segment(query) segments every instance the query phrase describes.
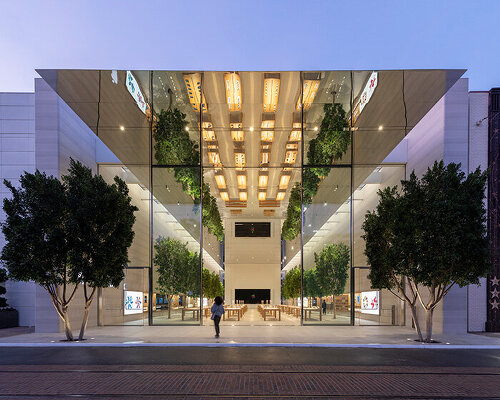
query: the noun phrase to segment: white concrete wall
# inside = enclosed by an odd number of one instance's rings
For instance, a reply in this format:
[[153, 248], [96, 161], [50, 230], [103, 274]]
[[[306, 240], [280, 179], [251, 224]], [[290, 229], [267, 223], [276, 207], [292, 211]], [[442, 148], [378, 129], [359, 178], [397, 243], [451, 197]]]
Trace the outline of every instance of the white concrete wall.
[[[407, 136], [408, 152], [407, 177], [414, 169], [417, 176], [422, 176], [435, 161], [444, 160], [445, 164], [452, 162], [461, 163], [463, 171], [468, 171], [469, 151], [469, 123], [468, 119], [469, 107], [468, 79], [460, 79], [436, 104], [422, 119]], [[434, 312], [434, 333], [440, 333], [444, 332], [449, 333], [459, 332], [463, 333], [467, 331], [467, 288], [454, 287], [445, 298], [440, 306]], [[422, 317], [421, 322], [425, 321], [423, 312], [419, 306], [419, 313]], [[411, 324], [411, 317], [407, 311], [407, 324]]]
[[[5, 221], [5, 214], [3, 210], [3, 199], [10, 196], [10, 192], [3, 183], [4, 178], [18, 186], [20, 176], [25, 172], [34, 172], [35, 166], [35, 109], [33, 93], [0, 93], [0, 222]], [[7, 292], [6, 296], [8, 304], [19, 311], [20, 326], [35, 326], [35, 286], [31, 283], [8, 281], [6, 285]], [[0, 230], [0, 250], [6, 242]]]
[[[280, 247], [281, 229], [280, 220], [276, 219], [264, 220], [228, 219], [225, 223], [226, 234], [225, 273], [225, 303], [230, 304], [234, 302], [235, 298], [235, 289], [271, 289], [271, 302], [274, 304], [280, 304], [281, 288], [281, 261], [280, 263], [281, 251]], [[235, 222], [271, 222], [271, 238], [236, 238], [234, 231]]]
[[[488, 114], [488, 92], [471, 92], [469, 95], [469, 150], [468, 171], [472, 173], [478, 166], [482, 170], [486, 169], [488, 164], [488, 120], [484, 119]], [[482, 278], [479, 285], [470, 285], [468, 288], [468, 331], [484, 331], [486, 320], [486, 305], [487, 299], [486, 294], [486, 278]], [[487, 207], [487, 200], [485, 204]]]

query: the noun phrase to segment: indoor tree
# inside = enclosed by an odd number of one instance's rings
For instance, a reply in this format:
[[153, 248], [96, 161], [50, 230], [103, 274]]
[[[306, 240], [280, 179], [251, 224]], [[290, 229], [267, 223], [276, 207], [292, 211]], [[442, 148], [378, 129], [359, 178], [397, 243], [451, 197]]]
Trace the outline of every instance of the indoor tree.
[[78, 340], [83, 339], [88, 319], [90, 307], [97, 289], [112, 286], [117, 287], [124, 278], [124, 269], [128, 262], [128, 250], [132, 243], [134, 236], [133, 226], [135, 221], [134, 212], [139, 209], [131, 203], [131, 198], [128, 194], [128, 187], [122, 179], [115, 177], [113, 184], [109, 184], [99, 175], [94, 175], [91, 169], [78, 162], [71, 159], [68, 174], [62, 177], [66, 191], [67, 211], [66, 229], [68, 248], [68, 260], [71, 266], [69, 273], [71, 282], [82, 284], [84, 297], [84, 313]]
[[336, 308], [335, 297], [343, 294], [347, 280], [350, 263], [350, 247], [343, 243], [338, 243], [336, 244], [331, 244], [323, 248], [319, 254], [315, 253], [314, 254], [315, 265], [318, 283], [323, 293], [327, 293], [332, 295], [333, 303], [333, 315], [336, 319]]
[[153, 262], [157, 269], [158, 276], [157, 281], [157, 290], [162, 294], [167, 296], [168, 312], [168, 318], [171, 318], [171, 300], [174, 295], [187, 294], [190, 292], [194, 295], [199, 294], [200, 279], [199, 260], [198, 253], [190, 252], [187, 247], [187, 243], [183, 243], [178, 240], [170, 238], [159, 237], [154, 244], [155, 256], [154, 254]]
[[202, 225], [207, 227], [210, 233], [214, 234], [219, 241], [223, 241], [224, 230], [219, 210], [215, 199], [210, 192], [210, 186], [206, 183], [202, 183], [200, 168], [196, 166], [200, 165], [200, 154], [198, 144], [190, 138], [187, 127], [186, 115], [176, 108], [172, 110], [170, 106], [156, 115], [156, 121], [153, 128], [154, 147], [156, 160], [159, 165], [168, 165], [177, 182], [181, 184], [183, 191], [190, 196], [196, 205], [202, 200]]
[[[467, 175], [460, 168], [460, 164], [451, 163], [445, 166], [443, 161], [436, 161], [419, 180], [413, 171], [409, 179], [401, 181], [401, 191], [397, 192], [394, 188], [385, 191], [381, 197], [382, 208], [366, 215], [365, 231], [368, 261], [372, 266], [372, 258], [376, 269], [382, 268], [389, 271], [382, 274], [383, 279], [371, 281], [373, 286], [389, 286], [385, 277], [397, 276], [405, 278], [411, 293], [415, 294], [426, 313], [426, 327], [425, 342], [432, 342], [432, 326], [433, 312], [454, 285], [462, 287], [471, 284], [479, 284], [479, 278], [486, 276], [490, 268], [490, 258], [486, 227], [486, 213], [484, 203], [487, 174], [478, 168]], [[388, 255], [379, 255], [375, 246], [389, 247], [394, 245], [398, 246], [396, 250], [408, 255], [408, 261], [400, 260], [385, 250]], [[378, 222], [369, 221], [377, 218], [390, 222], [390, 228], [381, 239], [375, 237]], [[393, 279], [392, 285], [398, 285]], [[406, 239], [399, 238], [406, 234]], [[393, 261], [399, 261], [399, 265]]]
[[300, 187], [297, 183], [297, 196], [293, 198], [295, 187], [292, 189], [285, 219], [282, 229], [282, 234], [285, 240], [293, 240], [300, 232], [300, 215], [302, 203], [306, 206], [312, 203], [312, 199], [317, 193], [321, 182], [329, 173], [331, 169], [329, 166], [336, 161], [341, 159], [346, 152], [350, 144], [351, 136], [345, 110], [343, 108], [342, 104], [335, 103], [333, 104], [325, 104], [323, 109], [324, 113], [319, 132], [317, 136], [309, 141], [307, 157], [309, 167], [303, 168], [302, 187], [302, 201], [300, 195]]
[[283, 224], [282, 229], [282, 236], [284, 240], [293, 240], [300, 233], [301, 229], [301, 212], [302, 208], [301, 201], [300, 186], [297, 182], [292, 189], [290, 193], [289, 201], [286, 214], [287, 216]]
[[287, 272], [283, 280], [282, 287], [282, 296], [286, 299], [293, 299], [295, 305], [295, 299], [300, 298], [301, 286], [301, 267], [297, 266]]
[[71, 287], [72, 267], [69, 262], [68, 234], [66, 229], [67, 213], [67, 201], [65, 188], [61, 181], [38, 171], [34, 173], [24, 173], [19, 180], [20, 186], [15, 188], [9, 181], [4, 180], [4, 184], [11, 192], [12, 198], [4, 198], [3, 207], [6, 214], [6, 219], [2, 226], [2, 231], [5, 237], [6, 243], [2, 249], [1, 260], [4, 266], [8, 269], [10, 278], [19, 281], [33, 281], [38, 284], [48, 292], [56, 312], [63, 322], [67, 340], [73, 340], [68, 312], [68, 308], [75, 296], [78, 285]]

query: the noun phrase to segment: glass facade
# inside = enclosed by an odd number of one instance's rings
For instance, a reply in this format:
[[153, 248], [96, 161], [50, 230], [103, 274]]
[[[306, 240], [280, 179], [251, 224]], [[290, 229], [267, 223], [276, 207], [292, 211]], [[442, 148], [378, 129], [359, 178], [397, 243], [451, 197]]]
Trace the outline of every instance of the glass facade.
[[[460, 75], [463, 71], [297, 71], [275, 72], [225, 71], [38, 71], [113, 153], [115, 160], [98, 160], [100, 173], [109, 183], [117, 176], [125, 180], [134, 203], [138, 208], [126, 276], [120, 287], [100, 291], [99, 320], [102, 325], [196, 325], [209, 322], [209, 308], [215, 295], [224, 295], [228, 311], [226, 317], [237, 325], [246, 323], [350, 325], [398, 325], [404, 322], [403, 304], [389, 292], [372, 289], [364, 249], [362, 225], [366, 212], [375, 209], [378, 189], [398, 184], [406, 175], [404, 160], [387, 157]], [[245, 226], [245, 237], [235, 235], [236, 226]], [[267, 233], [257, 233], [256, 224]]]

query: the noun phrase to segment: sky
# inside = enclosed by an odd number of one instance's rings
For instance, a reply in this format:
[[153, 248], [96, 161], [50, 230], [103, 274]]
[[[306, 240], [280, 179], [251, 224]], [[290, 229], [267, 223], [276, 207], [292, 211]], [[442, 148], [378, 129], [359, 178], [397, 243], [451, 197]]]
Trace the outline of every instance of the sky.
[[209, 70], [296, 70], [450, 68], [467, 69], [470, 90], [486, 90], [500, 86], [500, 43], [498, 32], [500, 21], [500, 0], [418, 0], [344, 0], [250, 0], [175, 1], [163, 0], [91, 0], [55, 1], [0, 0], [0, 92], [33, 91], [35, 68]]

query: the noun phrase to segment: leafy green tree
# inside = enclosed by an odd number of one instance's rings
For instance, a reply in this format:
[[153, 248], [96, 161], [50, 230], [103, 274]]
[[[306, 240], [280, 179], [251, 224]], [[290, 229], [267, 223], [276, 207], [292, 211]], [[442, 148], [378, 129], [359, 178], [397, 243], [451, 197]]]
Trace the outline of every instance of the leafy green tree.
[[[0, 309], [8, 306], [7, 301], [5, 297], [2, 297], [6, 294], [6, 290], [4, 286], [0, 286]], [[8, 278], [6, 270], [2, 268], [0, 268], [0, 283], [4, 283], [6, 282]]]
[[217, 206], [216, 199], [211, 195], [209, 185], [203, 182], [203, 189], [200, 170], [197, 166], [200, 162], [200, 154], [197, 143], [189, 138], [189, 134], [186, 130], [187, 125], [186, 116], [176, 108], [172, 110], [163, 110], [157, 115], [157, 119], [153, 129], [155, 156], [158, 164], [172, 166], [168, 169], [174, 173], [174, 177], [182, 186], [183, 191], [192, 197], [194, 203], [198, 204], [202, 198], [202, 224], [208, 228], [209, 232], [215, 235], [219, 241], [223, 241], [224, 230], [220, 213]]
[[365, 253], [371, 268], [368, 276], [373, 288], [388, 290], [401, 300], [407, 303], [411, 312], [415, 327], [419, 340], [423, 341], [421, 330], [416, 308], [418, 297], [415, 287], [416, 283], [411, 275], [413, 270], [418, 263], [418, 250], [415, 246], [413, 233], [413, 228], [417, 223], [419, 216], [417, 209], [406, 207], [406, 202], [401, 199], [396, 187], [389, 187], [377, 192], [380, 198], [379, 203], [373, 212], [367, 212], [362, 227], [365, 233], [361, 236], [366, 241]]
[[208, 184], [204, 183], [203, 186], [202, 213], [202, 224], [207, 227], [208, 231], [212, 234], [216, 236], [219, 241], [222, 241], [224, 237], [224, 230], [219, 210], [217, 205], [216, 200], [210, 193], [210, 188]]
[[90, 307], [97, 288], [105, 288], [111, 286], [118, 286], [124, 277], [124, 269], [128, 262], [128, 250], [132, 243], [134, 236], [133, 226], [135, 221], [134, 212], [139, 209], [131, 203], [131, 198], [128, 194], [128, 187], [122, 179], [115, 177], [114, 184], [109, 184], [99, 175], [93, 175], [91, 169], [71, 159], [68, 174], [62, 177], [66, 189], [67, 211], [66, 231], [68, 247], [68, 257], [71, 267], [69, 274], [71, 282], [83, 284], [84, 298], [84, 314], [78, 340], [83, 339], [88, 319]]
[[300, 297], [301, 287], [301, 272], [300, 265], [288, 271], [285, 276], [283, 280], [282, 287], [282, 296], [286, 299], [293, 299], [294, 303], [296, 298]]
[[[426, 312], [426, 329], [425, 342], [432, 341], [432, 320], [434, 310], [455, 284], [461, 287], [471, 284], [478, 284], [481, 277], [486, 276], [491, 267], [488, 241], [486, 231], [486, 213], [484, 205], [485, 189], [487, 174], [478, 169], [466, 176], [460, 169], [460, 164], [451, 163], [445, 166], [443, 161], [435, 162], [419, 180], [413, 171], [409, 180], [401, 181], [401, 194], [394, 189], [386, 190], [384, 199], [381, 195], [381, 202], [392, 203], [387, 209], [367, 214], [365, 236], [368, 260], [374, 272], [370, 274], [374, 279], [371, 286], [393, 288], [399, 283], [392, 276], [404, 277]], [[373, 237], [380, 223], [372, 220], [377, 218], [383, 219], [390, 222], [391, 227], [381, 239]], [[396, 265], [391, 261], [399, 259], [385, 248], [394, 244], [400, 252], [408, 255], [408, 260], [399, 260], [400, 265]], [[377, 245], [382, 247], [381, 254], [377, 251]], [[408, 237], [404, 240], [398, 237], [405, 234]], [[382, 269], [382, 274], [376, 271]]]
[[[320, 130], [316, 138], [310, 140], [307, 154], [308, 164], [312, 166], [303, 169], [302, 190], [302, 202], [306, 206], [312, 203], [312, 199], [317, 193], [322, 179], [329, 175], [330, 167], [317, 167], [320, 165], [330, 165], [335, 161], [341, 159], [349, 147], [351, 134], [348, 128], [349, 126], [346, 117], [346, 113], [341, 104], [324, 104], [324, 114]], [[290, 194], [290, 198], [286, 216], [282, 229], [282, 234], [285, 240], [293, 240], [300, 232], [300, 215], [302, 204], [301, 205], [300, 187], [298, 183], [292, 190]]]
[[350, 247], [343, 243], [338, 243], [336, 244], [331, 244], [323, 248], [319, 254], [315, 253], [314, 256], [316, 268], [317, 280], [323, 293], [331, 294], [333, 299], [333, 308], [334, 318], [336, 318], [336, 309], [335, 296], [338, 296], [344, 293], [345, 287], [347, 281], [350, 262]]
[[[319, 132], [316, 138], [310, 140], [307, 155], [308, 161], [310, 165], [331, 165], [333, 161], [339, 160], [346, 152], [350, 143], [350, 134], [346, 117], [346, 113], [341, 104], [338, 103], [334, 104], [324, 104], [324, 113]], [[318, 177], [326, 177], [330, 171], [330, 167], [315, 167], [311, 169]]]
[[301, 214], [302, 210], [300, 190], [300, 185], [297, 183], [292, 189], [290, 193], [289, 203], [287, 209], [287, 216], [283, 224], [282, 229], [282, 235], [284, 240], [293, 240], [300, 233], [301, 229]]
[[7, 217], [1, 228], [7, 241], [2, 250], [1, 259], [4, 266], [8, 269], [10, 278], [19, 281], [33, 281], [42, 287], [48, 292], [57, 313], [63, 322], [67, 340], [73, 340], [68, 312], [68, 308], [74, 297], [79, 285], [74, 285], [73, 289], [69, 288], [72, 271], [69, 262], [69, 250], [67, 240], [66, 222], [68, 213], [66, 194], [64, 186], [59, 180], [37, 170], [34, 174], [26, 173], [21, 176], [19, 189], [15, 187], [5, 179], [4, 184], [12, 194], [12, 199], [4, 198], [3, 207]]
[[219, 278], [218, 274], [207, 269], [203, 268], [202, 274], [203, 288], [203, 295], [209, 299], [213, 299], [217, 296], [223, 296], [224, 292], [223, 286]]
[[170, 238], [159, 237], [154, 244], [155, 255], [153, 259], [153, 263], [157, 268], [158, 275], [157, 282], [157, 290], [162, 294], [167, 296], [168, 310], [168, 318], [171, 318], [171, 300], [174, 295], [186, 294], [190, 293], [194, 296], [199, 295], [200, 285], [200, 281], [199, 256], [197, 252], [193, 253], [188, 250], [187, 243], [183, 243], [178, 240]]

